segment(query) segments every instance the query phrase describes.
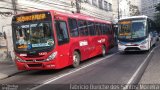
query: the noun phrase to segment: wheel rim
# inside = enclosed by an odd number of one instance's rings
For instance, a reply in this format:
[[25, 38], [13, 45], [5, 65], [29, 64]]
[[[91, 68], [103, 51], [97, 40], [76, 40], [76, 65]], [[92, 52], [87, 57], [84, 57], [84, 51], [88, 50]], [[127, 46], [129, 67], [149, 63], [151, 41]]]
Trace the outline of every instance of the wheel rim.
[[76, 66], [78, 63], [78, 55], [76, 54], [74, 54], [73, 59], [74, 62], [73, 62]]
[[106, 51], [104, 47], [102, 49], [102, 54], [105, 55], [106, 53]]

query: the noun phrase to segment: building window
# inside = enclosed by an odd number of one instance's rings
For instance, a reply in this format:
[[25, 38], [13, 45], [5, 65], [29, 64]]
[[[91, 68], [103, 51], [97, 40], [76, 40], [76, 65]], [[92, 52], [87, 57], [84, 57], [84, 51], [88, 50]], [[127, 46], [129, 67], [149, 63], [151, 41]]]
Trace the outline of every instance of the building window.
[[104, 1], [104, 10], [107, 11], [108, 11], [108, 2]]
[[100, 10], [101, 9], [103, 9], [102, 0], [98, 0]]
[[109, 3], [109, 11], [112, 11], [112, 5], [113, 4]]
[[92, 4], [95, 6], [97, 6], [97, 0], [92, 0]]
[[86, 0], [87, 3], [92, 4], [91, 0]]
[[80, 0], [81, 3], [85, 3], [90, 0]]

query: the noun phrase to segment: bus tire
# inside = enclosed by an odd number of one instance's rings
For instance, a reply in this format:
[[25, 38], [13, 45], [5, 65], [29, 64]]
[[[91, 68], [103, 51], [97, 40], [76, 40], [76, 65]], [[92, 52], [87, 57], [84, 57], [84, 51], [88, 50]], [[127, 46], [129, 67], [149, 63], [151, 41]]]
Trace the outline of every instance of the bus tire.
[[75, 68], [79, 66], [80, 62], [80, 54], [76, 51], [74, 51], [73, 56], [73, 62], [72, 66]]
[[106, 48], [103, 44], [102, 49], [102, 55], [103, 57], [106, 56]]

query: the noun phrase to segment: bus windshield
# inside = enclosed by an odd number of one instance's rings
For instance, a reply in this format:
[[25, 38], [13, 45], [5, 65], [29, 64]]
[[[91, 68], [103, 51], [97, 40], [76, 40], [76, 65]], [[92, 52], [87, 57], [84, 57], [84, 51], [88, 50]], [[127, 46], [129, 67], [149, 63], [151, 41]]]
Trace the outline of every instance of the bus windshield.
[[29, 21], [25, 23], [26, 22], [14, 23], [13, 28], [13, 37], [15, 49], [19, 51], [25, 51], [29, 50], [30, 51], [35, 50], [33, 51], [38, 50], [42, 50], [50, 48], [54, 46], [54, 40], [52, 30], [51, 21], [39, 20], [41, 21], [33, 21], [29, 22]]
[[119, 35], [118, 35], [120, 39], [135, 39], [142, 38], [146, 36], [145, 21], [146, 20], [133, 20], [131, 21], [120, 21], [119, 24]]

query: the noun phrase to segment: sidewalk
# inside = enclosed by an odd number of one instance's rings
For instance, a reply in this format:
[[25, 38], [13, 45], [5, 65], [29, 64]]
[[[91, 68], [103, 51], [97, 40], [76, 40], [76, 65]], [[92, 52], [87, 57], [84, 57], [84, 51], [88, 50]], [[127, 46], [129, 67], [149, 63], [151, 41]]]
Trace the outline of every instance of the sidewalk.
[[10, 61], [11, 62], [0, 62], [0, 79], [3, 79], [11, 76], [17, 73], [21, 72], [23, 71], [18, 71], [14, 63]]
[[159, 79], [160, 75], [160, 47], [159, 47], [155, 49], [153, 56], [151, 59], [151, 61], [150, 61], [148, 66], [145, 71], [139, 83], [140, 84], [160, 84], [160, 77]]
[[0, 46], [0, 62], [6, 61], [5, 60], [7, 56], [7, 47], [4, 46]]
[[12, 58], [9, 54], [7, 57], [7, 48], [4, 43], [6, 42], [1, 42], [5, 40], [0, 39], [1, 40], [0, 43], [0, 79], [3, 79], [13, 75], [22, 71], [18, 71], [16, 67], [14, 61], [13, 63]]

